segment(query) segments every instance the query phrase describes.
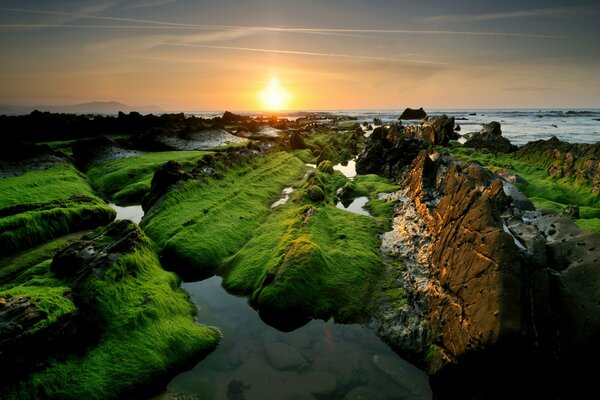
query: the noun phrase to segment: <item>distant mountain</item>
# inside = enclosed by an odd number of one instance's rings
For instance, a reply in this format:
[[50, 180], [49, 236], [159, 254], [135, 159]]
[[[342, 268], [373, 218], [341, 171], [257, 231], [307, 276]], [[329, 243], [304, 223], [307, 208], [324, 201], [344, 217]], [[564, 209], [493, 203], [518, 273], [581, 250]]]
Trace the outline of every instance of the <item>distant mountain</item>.
[[128, 113], [134, 111], [142, 113], [160, 113], [164, 111], [156, 106], [131, 106], [121, 103], [113, 101], [107, 102], [93, 102], [71, 105], [67, 105], [47, 106], [43, 105], [37, 106], [22, 106], [0, 105], [0, 114], [27, 114], [35, 110], [62, 113], [85, 114], [115, 114], [120, 111]]

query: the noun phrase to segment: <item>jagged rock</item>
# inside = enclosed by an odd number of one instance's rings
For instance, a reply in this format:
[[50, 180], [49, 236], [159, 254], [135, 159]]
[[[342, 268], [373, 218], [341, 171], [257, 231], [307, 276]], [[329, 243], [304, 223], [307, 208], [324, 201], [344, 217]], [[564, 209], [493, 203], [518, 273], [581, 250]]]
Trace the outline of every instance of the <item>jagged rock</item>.
[[277, 370], [289, 370], [298, 369], [306, 365], [306, 359], [294, 348], [284, 343], [277, 342], [275, 343], [265, 343], [265, 353], [270, 364]]
[[113, 140], [105, 136], [100, 136], [91, 139], [79, 140], [72, 144], [73, 157], [77, 166], [80, 168], [84, 169], [97, 160], [109, 158], [112, 153], [126, 150], [122, 148]]
[[427, 114], [422, 107], [418, 109], [406, 108], [400, 116], [399, 119], [402, 120], [416, 120], [424, 118], [428, 115]]
[[507, 171], [498, 170], [498, 171], [494, 172], [504, 181], [514, 185], [517, 184], [525, 184], [528, 182], [520, 176], [514, 173]]
[[0, 297], [0, 355], [6, 350], [5, 347], [10, 346], [14, 339], [25, 332], [46, 316], [37, 306], [36, 308], [31, 298], [19, 296], [15, 297], [10, 297]]
[[191, 175], [184, 171], [181, 165], [175, 161], [169, 161], [157, 169], [152, 179], [150, 191], [145, 195], [142, 201], [142, 207], [145, 213], [166, 193], [171, 186], [182, 180], [186, 180], [191, 178]]
[[416, 134], [427, 143], [431, 143], [437, 145], [446, 146], [450, 140], [457, 140], [458, 136], [454, 130], [455, 124], [454, 117], [449, 117], [445, 115], [427, 118], [421, 122], [421, 130]]
[[588, 181], [592, 184], [594, 193], [600, 193], [600, 142], [593, 144], [573, 144], [560, 141], [554, 136], [550, 139], [530, 142], [519, 149], [515, 156], [523, 161], [539, 165], [547, 170], [550, 175], [561, 177], [572, 177]]
[[388, 177], [397, 176], [402, 169], [410, 164], [424, 145], [423, 141], [413, 136], [407, 136], [388, 138], [389, 129], [382, 127], [377, 127], [369, 137], [363, 151], [357, 156], [356, 165], [356, 170], [358, 174], [368, 174], [373, 173]]
[[249, 117], [236, 114], [233, 113], [226, 110], [221, 118], [222, 121], [226, 123], [232, 123], [248, 121]]
[[501, 127], [500, 123], [494, 121], [484, 125], [480, 132], [470, 133], [466, 136], [467, 140], [463, 145], [463, 147], [471, 148], [484, 149], [484, 148], [496, 153], [509, 153], [513, 152], [517, 149], [516, 146], [512, 145], [509, 140], [502, 136], [501, 135]]
[[578, 219], [580, 218], [580, 211], [579, 206], [575, 205], [568, 205], [562, 210], [561, 215], [567, 215], [573, 218]]

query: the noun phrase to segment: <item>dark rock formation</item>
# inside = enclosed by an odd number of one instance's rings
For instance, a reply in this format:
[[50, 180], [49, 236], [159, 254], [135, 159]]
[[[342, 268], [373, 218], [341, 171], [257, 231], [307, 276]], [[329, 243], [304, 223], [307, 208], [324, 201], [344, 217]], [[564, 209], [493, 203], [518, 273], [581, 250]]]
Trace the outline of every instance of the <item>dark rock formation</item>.
[[488, 149], [495, 153], [510, 153], [515, 151], [517, 147], [511, 144], [510, 141], [501, 135], [501, 127], [500, 123], [495, 121], [483, 125], [482, 131], [467, 134], [467, 140], [462, 147], [482, 149]]
[[449, 117], [445, 115], [438, 116], [427, 118], [422, 122], [420, 131], [417, 135], [423, 139], [427, 143], [432, 143], [437, 145], [446, 146], [450, 140], [457, 140], [458, 136], [454, 130], [455, 122], [453, 117]]
[[412, 159], [415, 158], [424, 145], [423, 141], [416, 137], [412, 136], [402, 136], [390, 135], [390, 129], [383, 127], [377, 127], [368, 138], [365, 148], [358, 156], [356, 162], [356, 171], [360, 174], [377, 174], [391, 178], [399, 175], [400, 171], [411, 163]]
[[289, 139], [290, 147], [292, 150], [305, 149], [306, 147], [306, 143], [305, 145], [304, 139], [301, 133], [297, 131], [293, 131], [295, 132], [292, 132]]
[[248, 116], [244, 116], [232, 113], [233, 112], [225, 111], [222, 117], [221, 118], [222, 121], [226, 123], [231, 123], [244, 122], [250, 119]]
[[142, 208], [147, 213], [150, 208], [166, 193], [171, 186], [182, 180], [186, 180], [191, 178], [191, 175], [183, 170], [182, 166], [177, 161], [168, 161], [156, 170], [151, 182], [151, 187], [149, 191], [142, 200]]
[[416, 120], [421, 119], [426, 117], [427, 115], [423, 108], [415, 109], [410, 108], [406, 108], [400, 116], [399, 119], [402, 120]]
[[555, 137], [550, 138], [552, 139], [534, 141], [525, 145], [515, 154], [517, 158], [530, 163], [538, 165], [546, 169], [549, 174], [558, 177], [571, 177], [589, 181], [593, 186], [593, 193], [600, 193], [600, 142], [593, 144], [574, 144], [561, 141]]
[[94, 162], [105, 158], [109, 158], [111, 154], [120, 151], [125, 152], [126, 150], [113, 140], [105, 136], [100, 136], [90, 139], [80, 140], [73, 143], [72, 145], [73, 155], [76, 165], [80, 168], [84, 169]]
[[[359, 159], [362, 171], [375, 172], [398, 179], [404, 188], [388, 198], [397, 202], [393, 231], [382, 235], [382, 250], [404, 263], [399, 286], [408, 293], [408, 301], [400, 304], [379, 304], [374, 318], [378, 333], [400, 353], [420, 365], [431, 374], [433, 387], [442, 398], [473, 398], [477, 394], [486, 398], [501, 398], [511, 393], [500, 382], [512, 382], [525, 387], [521, 393], [546, 396], [568, 393], [575, 385], [585, 393], [590, 389], [580, 375], [585, 373], [582, 360], [586, 352], [599, 355], [600, 320], [600, 234], [584, 233], [566, 217], [544, 216], [533, 210], [531, 202], [513, 187], [479, 165], [459, 162], [446, 155], [420, 151], [416, 157], [410, 152], [403, 153], [405, 160], [390, 159], [384, 155], [403, 141], [392, 142], [382, 129], [375, 136]], [[409, 161], [410, 167], [398, 168]]]

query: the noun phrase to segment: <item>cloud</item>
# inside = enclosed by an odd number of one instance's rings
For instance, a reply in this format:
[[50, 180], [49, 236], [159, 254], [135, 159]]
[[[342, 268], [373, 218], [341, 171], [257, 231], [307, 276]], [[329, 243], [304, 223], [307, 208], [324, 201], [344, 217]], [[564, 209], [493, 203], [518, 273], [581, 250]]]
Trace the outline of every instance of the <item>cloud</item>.
[[[79, 13], [68, 13], [52, 11], [11, 8], [0, 8], [0, 10], [7, 11], [68, 16], [74, 19], [78, 18], [118, 22], [127, 22], [137, 24], [147, 24], [143, 27], [134, 25], [118, 26], [114, 28], [135, 29], [145, 28], [154, 29], [159, 26], [168, 27], [175, 29], [217, 30], [236, 29], [251, 29], [256, 32], [260, 31], [303, 34], [318, 34], [340, 36], [353, 36], [357, 34], [404, 34], [427, 35], [450, 35], [473, 36], [495, 36], [541, 38], [557, 38], [561, 36], [516, 33], [510, 32], [491, 32], [448, 30], [419, 30], [397, 29], [367, 29], [308, 27], [249, 26], [231, 25], [197, 24], [190, 24], [133, 18], [101, 16]], [[469, 16], [438, 16], [433, 18], [448, 18], [452, 19], [469, 18]], [[470, 16], [476, 18], [490, 18], [490, 16], [500, 14], [491, 14], [487, 15]], [[41, 27], [57, 27], [53, 24], [42, 24]], [[94, 25], [89, 27], [97, 30], [100, 26]], [[82, 28], [86, 25], [78, 25], [77, 28]], [[6, 28], [12, 25], [1, 25]]]
[[524, 10], [519, 10], [503, 12], [480, 14], [467, 14], [443, 15], [428, 17], [421, 20], [424, 22], [468, 22], [485, 21], [503, 19], [528, 18], [533, 17], [546, 17], [557, 16], [589, 14], [589, 13], [594, 11], [589, 8], [575, 6], [577, 7], [566, 7], [544, 8]]
[[131, 9], [148, 8], [161, 6], [169, 4], [176, 2], [176, 0], [144, 0], [140, 1], [131, 2], [133, 1], [128, 1], [124, 3], [126, 9]]
[[386, 61], [395, 62], [400, 62], [408, 64], [450, 65], [447, 63], [427, 60], [413, 59], [409, 58], [405, 60], [394, 58], [375, 56], [356, 55], [340, 53], [327, 53], [291, 50], [257, 48], [229, 46], [204, 45], [192, 43], [178, 43], [164, 42], [163, 45], [171, 46], [192, 47], [210, 49], [215, 49], [239, 51], [250, 52], [256, 52], [276, 54], [299, 55], [309, 56], [324, 57], [344, 58], [368, 60]]

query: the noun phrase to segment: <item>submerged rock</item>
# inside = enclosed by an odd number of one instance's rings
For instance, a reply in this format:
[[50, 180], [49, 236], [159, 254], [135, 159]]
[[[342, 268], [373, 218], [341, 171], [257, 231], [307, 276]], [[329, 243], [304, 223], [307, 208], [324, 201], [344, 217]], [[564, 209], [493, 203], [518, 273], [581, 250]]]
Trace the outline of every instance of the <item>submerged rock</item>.
[[299, 369], [306, 365], [306, 359], [294, 348], [284, 343], [277, 342], [275, 343], [265, 343], [265, 353], [271, 365], [278, 370], [286, 370]]

